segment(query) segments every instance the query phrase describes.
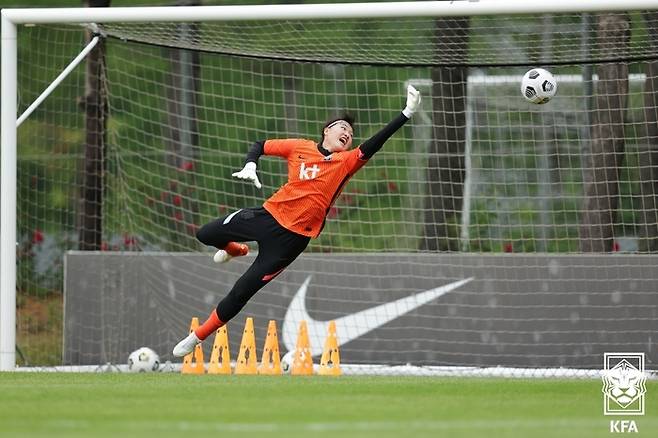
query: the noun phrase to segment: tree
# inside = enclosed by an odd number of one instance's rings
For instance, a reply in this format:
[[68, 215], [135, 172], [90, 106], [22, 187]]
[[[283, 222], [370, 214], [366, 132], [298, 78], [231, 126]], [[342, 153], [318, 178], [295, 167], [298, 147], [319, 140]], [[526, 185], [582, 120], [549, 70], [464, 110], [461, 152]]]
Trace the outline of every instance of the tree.
[[[107, 73], [105, 57], [105, 41], [101, 38], [98, 43], [88, 55], [86, 66], [85, 94], [82, 103], [85, 113], [85, 124], [86, 134], [83, 185], [81, 189], [81, 212], [79, 222], [79, 250], [100, 250], [102, 241], [102, 212], [104, 188], [104, 175], [106, 167], [106, 131], [108, 110], [107, 101]], [[87, 0], [83, 3], [89, 7], [109, 7], [112, 0]], [[85, 30], [85, 39], [88, 44], [93, 37], [91, 31]]]
[[458, 65], [467, 61], [469, 18], [459, 18], [440, 18], [435, 21], [436, 59], [438, 65], [447, 61], [458, 66], [439, 66], [432, 69], [432, 98], [433, 140], [428, 151], [427, 176], [427, 192], [424, 209], [424, 234], [420, 243], [420, 250], [441, 251], [459, 251], [458, 226], [463, 199], [465, 132], [466, 83], [467, 77], [466, 67]]
[[[195, 192], [197, 185], [197, 170], [199, 155], [199, 135], [198, 108], [200, 104], [201, 76], [201, 59], [199, 51], [180, 48], [167, 48], [170, 67], [167, 84], [167, 125], [164, 130], [166, 149], [165, 161], [170, 173], [169, 185], [165, 191], [166, 195], [164, 199], [168, 222], [169, 242], [171, 250], [189, 247], [189, 243], [198, 244], [194, 236], [199, 222], [199, 208]], [[191, 44], [200, 38], [200, 25], [196, 23], [178, 23], [175, 29], [179, 41]], [[181, 6], [199, 6], [200, 0], [182, 0], [176, 3]]]
[[[602, 252], [611, 251], [613, 247], [615, 216], [619, 201], [619, 185], [620, 167], [625, 151], [624, 121], [627, 109], [629, 84], [628, 79], [628, 64], [609, 62], [597, 66], [598, 80], [594, 105], [590, 149], [584, 158], [584, 201], [580, 232], [580, 248], [582, 252]], [[628, 53], [630, 40], [630, 16], [626, 13], [603, 13], [598, 16], [597, 35], [599, 53], [612, 57], [619, 57]]]
[[[644, 111], [647, 133], [647, 141], [646, 150], [641, 150], [639, 155], [640, 177], [640, 204], [641, 217], [639, 245], [639, 250], [643, 252], [658, 252], [658, 61], [651, 61], [646, 63], [646, 79], [644, 93]], [[658, 12], [652, 11], [643, 14], [648, 31], [649, 41], [654, 52], [658, 49], [658, 29], [655, 25], [658, 19]]]

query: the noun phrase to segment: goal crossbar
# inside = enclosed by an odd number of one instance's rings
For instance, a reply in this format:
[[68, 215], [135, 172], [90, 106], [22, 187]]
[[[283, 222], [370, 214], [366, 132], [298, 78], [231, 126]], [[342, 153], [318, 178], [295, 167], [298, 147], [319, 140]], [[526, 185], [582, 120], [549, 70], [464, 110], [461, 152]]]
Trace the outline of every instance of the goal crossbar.
[[463, 1], [397, 2], [377, 3], [376, 7], [371, 3], [271, 5], [231, 6], [134, 7], [102, 8], [65, 8], [5, 9], [1, 13], [14, 24], [112, 22], [171, 21], [175, 22], [188, 21], [223, 21], [246, 20], [367, 18], [403, 17], [458, 16], [585, 12], [643, 10], [658, 8], [658, 0], [626, 0], [622, 2], [615, 0], [554, 0], [550, 2], [528, 2], [524, 0], [461, 0]]

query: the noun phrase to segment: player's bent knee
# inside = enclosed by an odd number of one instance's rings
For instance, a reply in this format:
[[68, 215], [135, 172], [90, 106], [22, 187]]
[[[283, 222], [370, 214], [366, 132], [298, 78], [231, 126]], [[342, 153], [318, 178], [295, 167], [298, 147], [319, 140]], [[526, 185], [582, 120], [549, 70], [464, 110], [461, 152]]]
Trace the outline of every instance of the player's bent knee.
[[201, 227], [196, 233], [196, 238], [202, 243], [206, 245], [212, 245], [217, 246], [219, 240], [217, 234], [216, 230], [213, 230], [212, 223], [211, 224], [207, 224]]
[[197, 230], [196, 235], [197, 240], [207, 245], [208, 232], [207, 231], [207, 225], [204, 225], [204, 226]]

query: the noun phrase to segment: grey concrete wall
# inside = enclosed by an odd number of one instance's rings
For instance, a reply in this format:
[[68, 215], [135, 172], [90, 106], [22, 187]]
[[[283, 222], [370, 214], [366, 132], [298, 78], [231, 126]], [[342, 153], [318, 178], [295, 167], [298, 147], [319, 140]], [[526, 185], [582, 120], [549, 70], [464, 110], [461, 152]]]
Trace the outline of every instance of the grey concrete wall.
[[[275, 319], [280, 331], [291, 300], [308, 279], [305, 307], [312, 319], [324, 322], [473, 277], [470, 282], [415, 308], [379, 326], [376, 321], [357, 322], [377, 327], [340, 347], [343, 362], [436, 365], [601, 368], [604, 352], [645, 352], [648, 370], [658, 364], [658, 257], [645, 255], [552, 255], [372, 254], [312, 254], [306, 253], [257, 295], [228, 326], [232, 358], [236, 358], [246, 316], [254, 316], [259, 354], [262, 347], [268, 320]], [[66, 256], [64, 364], [124, 363], [130, 351], [145, 345], [157, 350], [163, 360], [171, 360], [170, 350], [186, 334], [192, 315], [204, 319], [253, 259], [253, 255], [218, 266], [205, 254], [84, 253], [74, 252]], [[212, 340], [205, 343], [206, 355], [210, 350]], [[312, 336], [311, 343], [318, 344], [323, 341]], [[281, 332], [281, 351], [286, 350]]]

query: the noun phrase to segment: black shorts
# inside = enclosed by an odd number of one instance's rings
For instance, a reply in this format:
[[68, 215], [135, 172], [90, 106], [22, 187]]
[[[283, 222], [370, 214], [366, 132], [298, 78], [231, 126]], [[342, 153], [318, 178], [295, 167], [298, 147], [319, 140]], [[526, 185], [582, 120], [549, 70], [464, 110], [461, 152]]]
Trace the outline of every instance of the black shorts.
[[197, 237], [202, 243], [221, 249], [229, 242], [258, 242], [259, 252], [253, 263], [243, 275], [235, 284], [229, 293], [217, 306], [217, 312], [220, 319], [225, 322], [234, 317], [254, 294], [280, 273], [302, 253], [310, 241], [310, 237], [304, 236], [291, 231], [281, 226], [264, 207], [242, 209], [204, 225], [197, 233]]

